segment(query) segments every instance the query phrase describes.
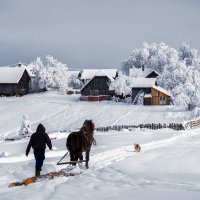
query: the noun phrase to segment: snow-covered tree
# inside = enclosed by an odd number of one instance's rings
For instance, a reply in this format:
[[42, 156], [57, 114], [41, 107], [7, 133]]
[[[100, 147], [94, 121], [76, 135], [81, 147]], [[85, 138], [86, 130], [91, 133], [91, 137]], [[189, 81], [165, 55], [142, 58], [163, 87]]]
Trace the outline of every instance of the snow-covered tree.
[[179, 51], [179, 56], [180, 60], [184, 60], [187, 66], [193, 66], [197, 68], [200, 68], [200, 56], [198, 55], [198, 51], [195, 49], [190, 48], [190, 45], [189, 45], [185, 43], [183, 43], [181, 47], [180, 46], [178, 53]]
[[41, 58], [38, 57], [35, 61], [30, 64], [33, 69], [33, 73], [35, 74], [35, 78], [33, 84], [36, 91], [43, 89], [58, 89], [61, 91], [66, 91], [64, 90], [68, 89], [67, 80], [67, 71], [68, 69], [66, 65], [60, 62], [51, 56], [49, 55], [47, 56], [46, 57], [46, 65], [44, 65], [41, 59]]
[[120, 74], [119, 75], [115, 80], [113, 80], [110, 84], [110, 89], [114, 90], [115, 92], [115, 94], [120, 95], [122, 95], [124, 98], [127, 94], [128, 96], [131, 92], [131, 88], [128, 85], [128, 77], [124, 75]]
[[143, 67], [148, 68], [154, 69], [161, 73], [162, 73], [163, 69], [165, 65], [178, 60], [178, 52], [173, 48], [171, 48], [164, 43], [160, 43], [158, 44], [154, 43], [150, 44], [146, 43], [143, 43], [142, 48], [133, 50], [131, 54], [128, 58], [128, 59], [122, 62], [121, 67], [124, 74], [128, 75], [129, 73], [129, 69], [134, 67], [139, 68]]
[[158, 77], [157, 76], [157, 81], [158, 85], [166, 89], [171, 92], [172, 98], [173, 99], [175, 104], [177, 105], [181, 105], [187, 107], [190, 105], [196, 106], [200, 106], [200, 72], [193, 67], [188, 67], [185, 62], [186, 61], [179, 61], [169, 65], [166, 65], [162, 74]]
[[68, 79], [68, 87], [72, 88], [73, 89], [79, 89], [83, 86], [83, 82], [78, 79], [76, 74], [72, 74]]
[[144, 105], [144, 92], [139, 93], [139, 96], [138, 96], [135, 104], [138, 105]]
[[23, 118], [21, 123], [21, 127], [19, 132], [19, 136], [23, 137], [28, 136], [30, 136], [32, 132], [30, 123], [28, 119], [28, 117], [25, 113], [23, 116]]
[[33, 88], [35, 91], [39, 91], [38, 90], [46, 88], [46, 72], [47, 72], [40, 57], [37, 57], [35, 61], [30, 64], [30, 66], [33, 70], [33, 72], [35, 75], [35, 77], [33, 83]]
[[50, 75], [49, 80], [49, 86], [55, 88], [57, 88], [64, 92], [68, 87], [67, 84], [67, 71], [68, 69], [66, 65], [49, 55], [47, 57], [46, 55], [47, 64], [46, 68], [48, 69]]

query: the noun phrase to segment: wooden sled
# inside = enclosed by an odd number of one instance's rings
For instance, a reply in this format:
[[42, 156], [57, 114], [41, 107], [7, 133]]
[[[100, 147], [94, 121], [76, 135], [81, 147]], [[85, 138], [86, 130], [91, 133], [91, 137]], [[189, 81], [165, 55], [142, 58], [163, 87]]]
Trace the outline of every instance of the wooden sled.
[[59, 165], [70, 164], [68, 165], [73, 164], [85, 162], [87, 161], [85, 160], [71, 161], [63, 162], [61, 164], [61, 162], [68, 153], [68, 152], [58, 161], [57, 165]]
[[82, 163], [82, 162], [86, 162], [86, 160], [79, 160], [77, 161], [73, 161], [61, 162], [63, 163], [58, 162], [57, 165], [71, 164]]

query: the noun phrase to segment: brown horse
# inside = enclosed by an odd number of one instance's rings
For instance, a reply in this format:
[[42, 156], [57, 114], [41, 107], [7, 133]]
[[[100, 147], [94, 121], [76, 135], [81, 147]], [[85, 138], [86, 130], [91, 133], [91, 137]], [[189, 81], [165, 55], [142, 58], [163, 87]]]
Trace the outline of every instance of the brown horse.
[[[88, 168], [89, 156], [90, 151], [92, 144], [96, 144], [96, 142], [93, 136], [94, 129], [94, 125], [92, 121], [93, 120], [85, 120], [85, 121], [82, 127], [79, 131], [75, 132], [71, 132], [68, 137], [66, 142], [66, 146], [69, 151], [70, 155], [70, 160], [73, 161], [83, 160], [83, 157], [82, 152], [86, 152], [86, 168]], [[77, 163], [73, 164], [76, 165], [76, 164]]]

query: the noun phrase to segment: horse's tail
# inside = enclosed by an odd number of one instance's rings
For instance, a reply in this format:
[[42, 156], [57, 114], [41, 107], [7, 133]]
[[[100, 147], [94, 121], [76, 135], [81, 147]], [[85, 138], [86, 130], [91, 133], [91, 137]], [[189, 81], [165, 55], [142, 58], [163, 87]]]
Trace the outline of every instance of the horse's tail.
[[66, 143], [66, 147], [70, 152], [71, 146], [71, 133], [70, 133], [67, 138]]

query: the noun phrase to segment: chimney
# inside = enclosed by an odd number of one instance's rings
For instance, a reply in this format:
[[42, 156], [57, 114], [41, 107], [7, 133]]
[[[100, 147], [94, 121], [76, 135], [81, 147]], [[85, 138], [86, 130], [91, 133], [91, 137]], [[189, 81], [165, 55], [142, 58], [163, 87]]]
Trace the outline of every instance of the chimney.
[[142, 66], [142, 71], [144, 71], [144, 66]]

